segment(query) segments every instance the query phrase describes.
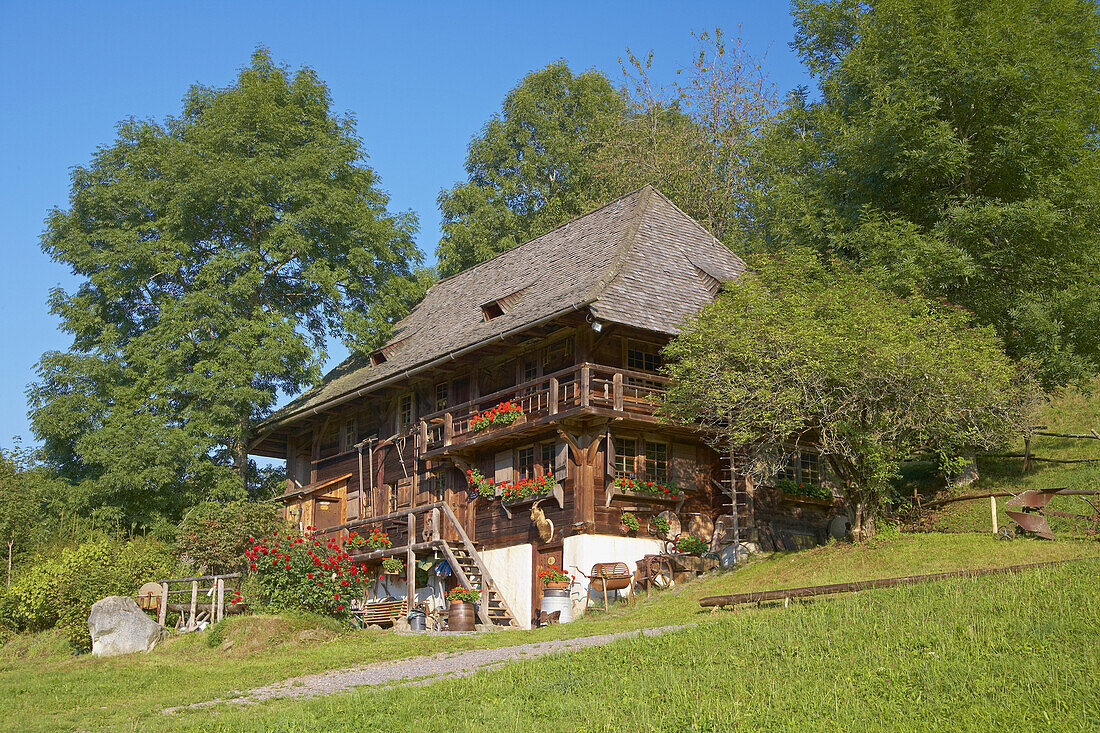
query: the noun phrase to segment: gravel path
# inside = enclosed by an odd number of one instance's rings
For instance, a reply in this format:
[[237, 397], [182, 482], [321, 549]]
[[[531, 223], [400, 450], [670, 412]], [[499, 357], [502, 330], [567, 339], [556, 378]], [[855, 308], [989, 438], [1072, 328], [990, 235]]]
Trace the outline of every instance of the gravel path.
[[427, 684], [446, 679], [469, 676], [486, 666], [522, 659], [528, 659], [555, 653], [600, 646], [621, 638], [644, 636], [655, 636], [693, 625], [686, 625], [649, 628], [636, 631], [597, 635], [488, 649], [480, 649], [416, 657], [402, 660], [379, 662], [357, 667], [297, 677], [253, 689], [237, 697], [221, 699], [164, 709], [163, 713], [172, 713], [185, 708], [200, 708], [222, 703], [249, 705], [276, 698], [306, 699], [323, 696], [357, 687], [385, 685], [402, 686]]

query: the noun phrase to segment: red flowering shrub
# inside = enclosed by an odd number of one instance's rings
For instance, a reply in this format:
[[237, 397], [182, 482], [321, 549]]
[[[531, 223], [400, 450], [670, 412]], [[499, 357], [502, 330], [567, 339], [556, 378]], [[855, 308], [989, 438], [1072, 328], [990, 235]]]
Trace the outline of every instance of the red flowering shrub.
[[262, 596], [262, 605], [271, 611], [292, 610], [305, 610], [337, 616], [344, 615], [349, 600], [360, 595], [360, 585], [371, 580], [366, 572], [366, 565], [357, 565], [334, 539], [320, 540], [319, 536], [311, 533], [299, 536], [274, 534], [253, 541], [252, 548], [245, 553], [250, 569]]
[[469, 421], [470, 431], [477, 432], [495, 426], [505, 426], [513, 423], [524, 414], [522, 408], [512, 400], [507, 400], [487, 410], [474, 414]]

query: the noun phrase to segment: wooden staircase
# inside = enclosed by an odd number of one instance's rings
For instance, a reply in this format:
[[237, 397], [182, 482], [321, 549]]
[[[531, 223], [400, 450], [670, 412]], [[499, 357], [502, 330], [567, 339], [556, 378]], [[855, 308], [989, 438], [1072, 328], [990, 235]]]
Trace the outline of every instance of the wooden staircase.
[[487, 568], [449, 506], [444, 504], [442, 513], [458, 533], [459, 540], [453, 543], [443, 540], [439, 540], [439, 549], [443, 552], [459, 583], [468, 588], [480, 591], [481, 601], [478, 607], [479, 620], [484, 624], [505, 627], [519, 627], [518, 623], [513, 612], [505, 599], [496, 586]]

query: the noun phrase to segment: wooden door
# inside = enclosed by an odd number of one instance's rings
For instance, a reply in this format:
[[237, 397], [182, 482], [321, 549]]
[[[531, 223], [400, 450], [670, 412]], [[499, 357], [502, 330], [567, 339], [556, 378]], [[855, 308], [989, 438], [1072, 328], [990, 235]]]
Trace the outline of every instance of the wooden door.
[[341, 524], [341, 502], [336, 498], [325, 497], [315, 500], [314, 523], [318, 530], [323, 530]]
[[563, 559], [563, 547], [561, 543], [540, 547], [535, 546], [533, 550], [532, 577], [532, 605], [533, 619], [537, 619], [541, 609], [542, 586], [538, 576], [540, 572], [550, 569], [561, 570]]

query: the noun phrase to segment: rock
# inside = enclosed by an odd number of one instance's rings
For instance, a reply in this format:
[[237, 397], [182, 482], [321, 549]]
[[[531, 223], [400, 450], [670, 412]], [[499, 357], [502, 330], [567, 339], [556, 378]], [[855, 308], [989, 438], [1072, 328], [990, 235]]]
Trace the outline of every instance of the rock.
[[480, 632], [492, 632], [499, 631], [503, 628], [494, 624], [479, 624], [475, 624], [475, 631]]
[[220, 647], [222, 651], [227, 651], [231, 650], [234, 645], [234, 640], [230, 639], [225, 641]]
[[398, 632], [410, 630], [410, 624], [405, 616], [399, 616], [394, 619], [393, 629]]
[[119, 596], [111, 596], [96, 602], [91, 608], [88, 622], [88, 626], [92, 641], [92, 655], [102, 657], [113, 656], [141, 651], [149, 651], [159, 642], [168, 636], [167, 630], [147, 616], [138, 606], [132, 598]]

